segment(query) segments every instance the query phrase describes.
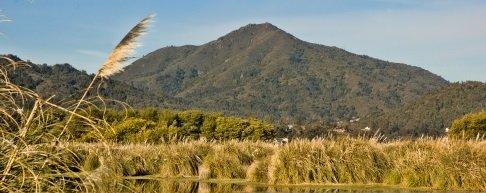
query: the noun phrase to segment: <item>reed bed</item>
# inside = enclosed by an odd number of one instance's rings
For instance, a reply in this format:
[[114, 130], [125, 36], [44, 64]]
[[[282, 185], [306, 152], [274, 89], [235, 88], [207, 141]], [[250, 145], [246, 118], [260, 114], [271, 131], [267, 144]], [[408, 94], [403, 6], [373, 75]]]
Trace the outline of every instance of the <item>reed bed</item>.
[[88, 153], [83, 163], [95, 163], [88, 166], [92, 172], [103, 171], [112, 179], [115, 175], [122, 179], [129, 177], [143, 177], [171, 179], [177, 178], [206, 179], [243, 179], [248, 182], [254, 182], [271, 185], [292, 184], [339, 184], [362, 185], [378, 184], [404, 187], [441, 189], [446, 190], [486, 190], [486, 141], [449, 141], [445, 139], [433, 139], [403, 140], [384, 143], [379, 143], [371, 139], [347, 138], [333, 139], [295, 140], [283, 146], [265, 142], [237, 141], [217, 142], [195, 141], [161, 145], [134, 144], [128, 145], [110, 144], [111, 156], [104, 150], [103, 145], [76, 143], [70, 144], [71, 149], [78, 149]]

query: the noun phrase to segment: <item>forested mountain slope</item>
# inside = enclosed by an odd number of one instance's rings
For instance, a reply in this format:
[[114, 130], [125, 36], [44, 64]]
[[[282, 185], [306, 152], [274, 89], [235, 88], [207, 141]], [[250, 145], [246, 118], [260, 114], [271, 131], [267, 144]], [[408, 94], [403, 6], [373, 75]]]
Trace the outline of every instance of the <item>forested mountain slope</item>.
[[260, 117], [271, 117], [277, 120], [301, 121], [326, 120], [334, 121], [379, 112], [385, 112], [401, 106], [426, 94], [449, 84], [446, 80], [426, 70], [412, 66], [384, 61], [366, 56], [354, 54], [338, 48], [305, 42], [268, 23], [247, 25], [216, 40], [200, 46], [167, 47], [154, 51], [126, 67], [125, 71], [114, 78], [131, 84], [135, 87], [165, 94], [189, 101], [192, 107]]
[[[80, 71], [67, 64], [45, 65], [47, 64], [40, 65], [27, 62], [26, 65], [22, 65], [15, 69], [9, 68], [8, 75], [12, 82], [21, 86], [31, 89], [35, 91], [45, 98], [53, 96], [52, 100], [60, 102], [67, 102], [81, 98], [82, 93], [94, 76], [90, 75], [83, 71]], [[112, 99], [127, 103], [136, 107], [153, 106], [179, 108], [185, 104], [182, 100], [160, 94], [155, 94], [129, 85], [120, 81], [110, 80], [99, 81], [91, 92], [89, 96], [94, 96], [98, 95], [110, 100]], [[13, 55], [6, 56], [19, 62], [21, 59]], [[6, 60], [0, 58], [0, 65], [6, 65]]]
[[367, 126], [375, 130], [379, 128], [381, 132], [391, 136], [421, 136], [422, 134], [436, 136], [445, 134], [445, 128], [450, 127], [453, 120], [459, 118], [468, 113], [480, 111], [486, 109], [486, 83], [469, 81], [470, 82], [454, 83], [448, 86], [426, 95], [417, 100], [395, 110], [386, 113], [382, 115], [369, 115], [362, 118], [351, 127], [355, 129], [361, 129]]

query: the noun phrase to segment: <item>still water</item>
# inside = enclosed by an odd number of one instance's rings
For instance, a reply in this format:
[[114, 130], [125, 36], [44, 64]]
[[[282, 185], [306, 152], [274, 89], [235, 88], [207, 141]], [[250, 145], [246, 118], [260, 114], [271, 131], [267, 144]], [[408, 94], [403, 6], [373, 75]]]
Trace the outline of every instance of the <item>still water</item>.
[[285, 193], [289, 192], [310, 193], [324, 192], [341, 193], [421, 193], [425, 192], [444, 193], [452, 193], [452, 191], [421, 190], [399, 189], [376, 187], [340, 187], [318, 186], [269, 186], [258, 184], [252, 184], [233, 182], [202, 182], [186, 180], [150, 180], [144, 179], [142, 180], [125, 180], [122, 182], [122, 186], [117, 186], [117, 192], [164, 192], [171, 193], [169, 192], [180, 193], [221, 193], [234, 192], [257, 193]]

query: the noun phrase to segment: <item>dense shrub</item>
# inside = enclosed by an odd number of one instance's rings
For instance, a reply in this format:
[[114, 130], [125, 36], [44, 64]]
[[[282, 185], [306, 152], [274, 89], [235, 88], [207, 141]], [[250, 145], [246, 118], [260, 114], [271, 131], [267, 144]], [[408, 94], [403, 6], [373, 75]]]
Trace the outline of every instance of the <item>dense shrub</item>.
[[139, 118], [130, 118], [114, 126], [113, 131], [106, 136], [110, 139], [114, 139], [117, 142], [129, 141], [132, 142], [142, 142], [146, 139], [140, 138], [140, 134], [144, 132], [141, 132], [147, 129], [151, 129], [154, 127], [155, 123], [151, 121]]
[[451, 138], [460, 139], [471, 139], [479, 137], [485, 137], [486, 135], [486, 111], [483, 110], [483, 111], [475, 113], [471, 113], [466, 115], [461, 118], [454, 120], [452, 124], [451, 128], [448, 134]]
[[[157, 144], [191, 139], [224, 140], [230, 140], [234, 139], [245, 140], [269, 140], [276, 137], [276, 128], [273, 124], [253, 118], [243, 118], [231, 116], [225, 116], [221, 113], [207, 112], [196, 110], [177, 111], [173, 110], [151, 108], [131, 110], [102, 109], [94, 108], [89, 108], [79, 113], [93, 120], [93, 123], [88, 123], [84, 120], [76, 117], [70, 123], [71, 127], [66, 130], [63, 139], [68, 140], [74, 140], [84, 142], [98, 142], [105, 139], [121, 143], [144, 143]], [[46, 113], [44, 125], [54, 125], [50, 127], [40, 127], [29, 130], [28, 137], [33, 137], [43, 134], [47, 134], [51, 136], [57, 136], [63, 129], [63, 125], [68, 117], [66, 112], [55, 111]], [[93, 125], [100, 129], [94, 131]], [[52, 141], [46, 138], [45, 142]]]
[[178, 141], [188, 139], [197, 139], [202, 138], [210, 140], [226, 140], [237, 139], [260, 140], [268, 140], [275, 137], [275, 129], [274, 125], [253, 118], [247, 119], [236, 117], [223, 116], [221, 113], [208, 113], [197, 110], [176, 111], [147, 108], [127, 112], [123, 111], [108, 110], [104, 112], [100, 112], [92, 109], [90, 115], [101, 122], [98, 124], [106, 124], [113, 125], [100, 132], [96, 131], [88, 131], [80, 124], [76, 125], [77, 136], [81, 141], [88, 142], [92, 142], [100, 138], [99, 135], [103, 135], [107, 138], [116, 142], [131, 143], [140, 142], [156, 144], [172, 141]]

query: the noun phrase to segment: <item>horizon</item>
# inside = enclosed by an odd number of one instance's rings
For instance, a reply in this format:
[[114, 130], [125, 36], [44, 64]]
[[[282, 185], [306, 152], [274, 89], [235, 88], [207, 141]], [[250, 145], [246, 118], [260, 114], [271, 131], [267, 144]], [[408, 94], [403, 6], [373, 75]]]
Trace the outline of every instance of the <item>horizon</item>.
[[[186, 1], [174, 3], [155, 1], [113, 3], [113, 1], [100, 2], [91, 0], [82, 2], [44, 1], [9, 1], [0, 3], [1, 13], [14, 21], [0, 24], [0, 45], [0, 54], [14, 54], [23, 59], [41, 64], [46, 63], [50, 65], [68, 63], [80, 70], [85, 70], [89, 73], [94, 72], [113, 48], [131, 27], [143, 17], [152, 13], [157, 14], [156, 20], [142, 41], [143, 46], [137, 52], [135, 56], [140, 57], [163, 47], [187, 45], [202, 45], [250, 23], [270, 23], [304, 41], [329, 46], [334, 46], [359, 55], [366, 55], [378, 59], [420, 67], [440, 76], [451, 82], [472, 80], [485, 82], [486, 62], [486, 24], [479, 19], [486, 16], [486, 2], [476, 1], [453, 2], [449, 1], [408, 1], [392, 0], [324, 2], [316, 1], [307, 1], [303, 3], [287, 1], [267, 1], [263, 2], [253, 1], [240, 2], [214, 1], [190, 3]], [[235, 6], [241, 8], [231, 12], [223, 10], [234, 10]], [[187, 8], [198, 10], [190, 12]], [[31, 30], [37, 31], [33, 36]], [[97, 6], [92, 6], [95, 1]]]

